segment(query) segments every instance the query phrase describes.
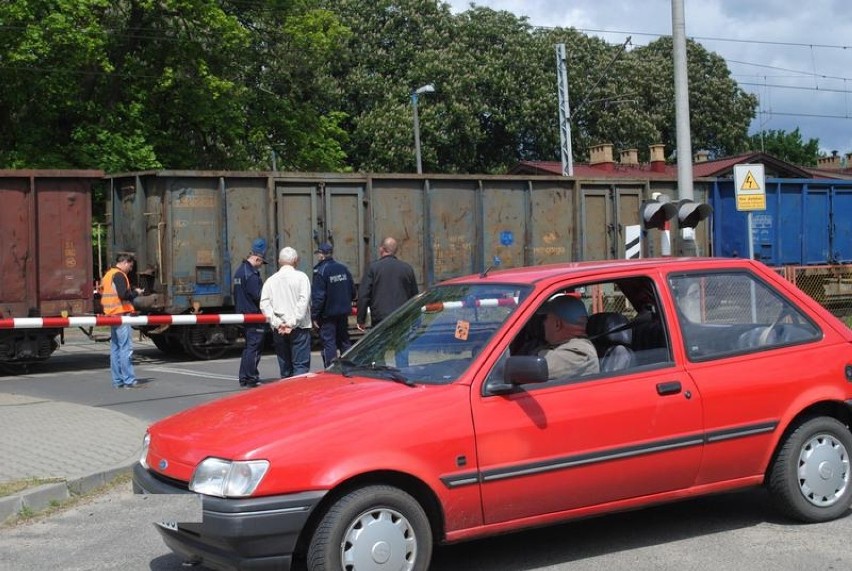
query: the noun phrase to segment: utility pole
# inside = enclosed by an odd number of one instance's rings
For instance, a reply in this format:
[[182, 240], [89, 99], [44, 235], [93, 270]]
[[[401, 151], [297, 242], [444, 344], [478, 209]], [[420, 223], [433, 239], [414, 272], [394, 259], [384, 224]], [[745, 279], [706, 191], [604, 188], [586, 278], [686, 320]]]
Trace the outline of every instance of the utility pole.
[[569, 95], [568, 90], [567, 67], [565, 52], [565, 44], [556, 44], [556, 51], [557, 74], [558, 84], [558, 98], [560, 133], [561, 150], [562, 172], [563, 176], [573, 176], [573, 164], [571, 135]]
[[[694, 200], [693, 182], [691, 135], [689, 117], [689, 97], [684, 6], [684, 0], [672, 0], [672, 25], [675, 95], [678, 186], [678, 199]], [[682, 228], [681, 234], [684, 255], [695, 255], [696, 251], [694, 228]]]

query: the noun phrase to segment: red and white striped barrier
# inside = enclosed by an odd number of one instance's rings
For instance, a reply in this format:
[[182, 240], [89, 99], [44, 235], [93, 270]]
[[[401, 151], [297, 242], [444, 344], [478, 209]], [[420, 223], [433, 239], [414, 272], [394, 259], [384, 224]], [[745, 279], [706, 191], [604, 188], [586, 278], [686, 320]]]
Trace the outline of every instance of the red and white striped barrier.
[[115, 326], [126, 324], [137, 326], [154, 325], [206, 325], [227, 324], [266, 323], [266, 317], [262, 314], [198, 314], [192, 315], [182, 314], [180, 315], [150, 315], [128, 316], [88, 316], [70, 317], [10, 318], [0, 319], [0, 329], [31, 329], [104, 326]]

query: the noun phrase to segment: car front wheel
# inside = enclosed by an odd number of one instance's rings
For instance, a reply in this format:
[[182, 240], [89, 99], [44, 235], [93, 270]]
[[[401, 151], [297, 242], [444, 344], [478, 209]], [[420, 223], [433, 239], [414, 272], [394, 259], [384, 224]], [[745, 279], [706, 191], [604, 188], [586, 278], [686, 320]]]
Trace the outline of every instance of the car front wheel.
[[308, 570], [313, 571], [375, 571], [384, 570], [425, 571], [429, 568], [432, 550], [432, 533], [428, 518], [420, 505], [413, 497], [399, 489], [391, 486], [376, 485], [357, 489], [342, 497], [333, 504], [321, 519], [310, 541], [307, 557]]
[[788, 436], [777, 456], [770, 475], [769, 487], [780, 510], [790, 517], [806, 522], [822, 522], [835, 519], [846, 514], [852, 502], [852, 483], [850, 479], [850, 454], [852, 450], [852, 435], [846, 425], [833, 418], [819, 417], [804, 422]]

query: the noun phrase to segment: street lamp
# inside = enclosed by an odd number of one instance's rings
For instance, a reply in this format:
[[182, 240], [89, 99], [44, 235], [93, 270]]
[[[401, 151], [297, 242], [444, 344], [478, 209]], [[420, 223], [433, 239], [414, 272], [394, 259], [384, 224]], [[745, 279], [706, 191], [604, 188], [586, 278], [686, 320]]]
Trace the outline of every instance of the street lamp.
[[411, 97], [413, 110], [414, 132], [416, 163], [417, 173], [422, 175], [422, 168], [420, 142], [418, 106], [418, 96], [422, 94], [435, 92], [435, 88], [433, 84], [427, 84], [413, 91]]

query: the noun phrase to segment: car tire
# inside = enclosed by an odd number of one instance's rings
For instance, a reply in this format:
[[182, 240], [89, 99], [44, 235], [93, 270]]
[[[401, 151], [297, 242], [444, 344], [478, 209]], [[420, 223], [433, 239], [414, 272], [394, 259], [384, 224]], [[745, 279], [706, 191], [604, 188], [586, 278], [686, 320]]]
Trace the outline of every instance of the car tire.
[[852, 504], [852, 470], [849, 465], [852, 452], [852, 435], [846, 425], [831, 417], [819, 417], [807, 421], [798, 426], [785, 440], [772, 467], [768, 486], [780, 511], [791, 518], [809, 523], [829, 521], [845, 515]]
[[365, 571], [384, 569], [404, 569], [408, 571], [428, 571], [433, 545], [431, 526], [424, 510], [414, 498], [398, 488], [382, 485], [375, 485], [357, 489], [343, 496], [334, 503], [322, 517], [310, 540], [307, 556], [307, 567], [309, 571], [339, 571], [350, 569]]

